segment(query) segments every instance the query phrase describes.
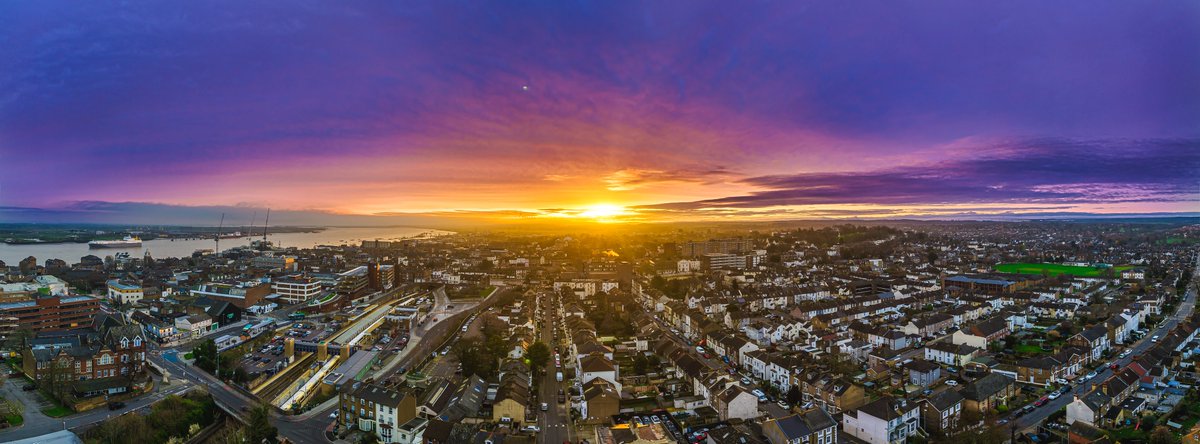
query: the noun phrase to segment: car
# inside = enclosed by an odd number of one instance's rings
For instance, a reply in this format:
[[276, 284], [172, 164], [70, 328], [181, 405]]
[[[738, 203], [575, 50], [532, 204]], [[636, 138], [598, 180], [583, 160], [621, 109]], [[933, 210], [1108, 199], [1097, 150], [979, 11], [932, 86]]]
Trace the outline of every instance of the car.
[[1053, 391], [1055, 392], [1051, 392], [1047, 397], [1048, 399], [1052, 400], [1056, 399], [1062, 395], [1057, 391]]
[[1032, 404], [1036, 407], [1040, 407], [1044, 405], [1049, 401], [1049, 397], [1042, 397]]
[[548, 411], [548, 403], [544, 403], [544, 402], [540, 404], [541, 411]]
[[748, 385], [746, 386], [752, 385], [752, 381], [748, 378], [747, 377], [743, 377], [740, 382], [744, 385]]
[[708, 353], [704, 353], [703, 356], [706, 359], [711, 359], [711, 355]]
[[933, 393], [933, 390], [928, 388], [927, 388], [922, 391], [923, 396], [924, 395], [927, 396]]
[[27, 384], [22, 387], [23, 392], [24, 391], [32, 391], [37, 390], [37, 386], [34, 384]]
[[1127, 357], [1128, 356], [1132, 354], [1132, 350], [1125, 350], [1118, 356], [1121, 358]]
[[529, 432], [533, 432], [535, 433], [540, 432], [540, 427], [536, 425], [528, 425], [523, 428], [524, 431]]
[[765, 393], [760, 389], [755, 388], [750, 392], [757, 397], [761, 398], [765, 398]]
[[1119, 368], [1119, 366], [1117, 363], [1113, 362], [1108, 365], [1108, 368], [1115, 370]]
[[959, 381], [951, 379], [946, 381], [946, 384], [950, 386], [957, 386]]
[[1155, 335], [1151, 338], [1151, 342], [1154, 343], [1158, 342], [1159, 338], [1159, 335]]
[[651, 416], [650, 418], [652, 423], [655, 424], [659, 424], [661, 423], [661, 419], [657, 416]]
[[1097, 372], [1095, 371], [1090, 371], [1090, 372], [1086, 374], [1084, 378], [1085, 380], [1089, 380], [1094, 378], [1097, 376]]
[[125, 407], [127, 405], [123, 402], [119, 401], [116, 401], [108, 403], [108, 406], [109, 410], [117, 410]]
[[789, 409], [790, 406], [783, 400], [779, 400], [776, 404], [781, 408], [785, 409], [785, 410]]
[[1008, 423], [1010, 421], [1007, 419], [1002, 419], [996, 422], [997, 425], [1003, 425]]
[[338, 415], [338, 412], [336, 411], [332, 412], [331, 412], [329, 416], [330, 419], [336, 419]]

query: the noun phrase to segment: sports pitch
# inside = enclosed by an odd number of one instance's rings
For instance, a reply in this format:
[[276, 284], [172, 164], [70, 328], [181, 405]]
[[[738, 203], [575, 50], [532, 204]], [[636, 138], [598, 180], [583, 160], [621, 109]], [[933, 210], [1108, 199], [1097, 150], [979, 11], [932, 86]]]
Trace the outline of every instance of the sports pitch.
[[[1047, 263], [1007, 263], [1005, 264], [999, 264], [994, 268], [1001, 273], [1033, 274], [1039, 275], [1045, 272], [1053, 277], [1062, 274], [1068, 274], [1079, 277], [1099, 277], [1104, 269], [1103, 267], [1095, 267], [1075, 266]], [[1133, 268], [1130, 266], [1116, 266], [1112, 267], [1116, 273], [1126, 269]]]

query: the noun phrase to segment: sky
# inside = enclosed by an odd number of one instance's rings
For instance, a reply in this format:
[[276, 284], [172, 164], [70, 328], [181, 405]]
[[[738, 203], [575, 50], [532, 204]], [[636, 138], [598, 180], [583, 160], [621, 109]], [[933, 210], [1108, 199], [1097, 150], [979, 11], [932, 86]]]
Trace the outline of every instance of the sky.
[[645, 221], [810, 218], [989, 217], [999, 215], [1187, 213], [1200, 209], [1200, 2], [1012, 1], [699, 2], [695, 1], [265, 2], [239, 0], [202, 2], [0, 2], [0, 222], [56, 219], [158, 222], [173, 211], [200, 219], [223, 208], [271, 208], [315, 220], [398, 220], [405, 217], [566, 218]]

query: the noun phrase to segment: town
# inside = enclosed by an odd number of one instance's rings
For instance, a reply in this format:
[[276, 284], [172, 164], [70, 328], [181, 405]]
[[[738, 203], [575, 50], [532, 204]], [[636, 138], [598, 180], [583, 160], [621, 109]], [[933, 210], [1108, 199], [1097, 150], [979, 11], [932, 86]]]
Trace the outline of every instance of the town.
[[99, 252], [79, 258], [29, 258], [0, 266], [0, 325], [7, 376], [0, 394], [0, 442], [149, 442], [730, 444], [1002, 442], [1200, 442], [1200, 393], [1195, 388], [1200, 345], [1196, 298], [1200, 228], [1194, 221], [1153, 222], [1097, 221], [808, 223], [690, 226], [672, 230], [641, 227], [568, 233], [470, 232], [303, 248], [278, 248], [268, 240], [234, 241], [183, 258]]

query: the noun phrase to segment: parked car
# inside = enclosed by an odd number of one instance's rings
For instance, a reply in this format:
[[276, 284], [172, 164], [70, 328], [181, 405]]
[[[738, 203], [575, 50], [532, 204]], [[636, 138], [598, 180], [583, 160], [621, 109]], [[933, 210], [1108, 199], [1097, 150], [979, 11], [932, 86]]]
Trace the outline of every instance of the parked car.
[[548, 411], [548, 403], [541, 403], [541, 411]]
[[27, 384], [21, 388], [25, 391], [33, 391], [37, 389], [37, 386], [34, 384]]
[[777, 403], [778, 406], [786, 410], [789, 409], [790, 406], [783, 400], [779, 400]]
[[1036, 407], [1040, 407], [1044, 405], [1048, 402], [1049, 398], [1047, 397], [1043, 397], [1035, 401], [1033, 405]]
[[752, 381], [748, 378], [747, 377], [743, 377], [740, 382], [744, 385], [748, 385], [746, 386], [752, 385]]
[[957, 386], [959, 381], [951, 379], [946, 381], [946, 384], [950, 386]]
[[1087, 380], [1089, 380], [1094, 378], [1097, 376], [1097, 372], [1093, 371], [1090, 371], [1090, 372], [1086, 374], [1084, 379]]
[[1055, 392], [1051, 392], [1047, 397], [1047, 398], [1052, 400], [1057, 398], [1060, 397], [1060, 393], [1057, 391], [1053, 391]]
[[119, 401], [113, 401], [115, 402], [110, 402], [108, 405], [109, 410], [117, 410], [125, 407], [127, 405], [123, 402]]

